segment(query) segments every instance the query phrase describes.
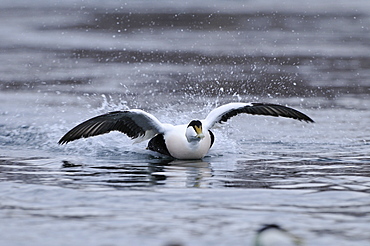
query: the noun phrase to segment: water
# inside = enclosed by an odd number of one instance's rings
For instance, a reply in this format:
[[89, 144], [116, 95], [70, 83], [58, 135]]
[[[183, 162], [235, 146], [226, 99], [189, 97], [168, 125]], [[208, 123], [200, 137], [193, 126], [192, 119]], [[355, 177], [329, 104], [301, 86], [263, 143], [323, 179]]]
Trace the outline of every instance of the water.
[[[369, 44], [370, 4], [366, 1], [287, 1], [277, 4], [273, 1], [244, 2], [240, 1], [162, 1], [149, 6], [147, 2], [131, 1], [124, 3], [116, 1], [64, 1], [60, 3], [40, 1], [2, 1], [0, 11], [0, 208], [0, 245], [165, 245], [174, 241], [187, 245], [251, 245], [256, 231], [264, 223], [277, 223], [304, 239], [306, 245], [369, 245], [370, 215], [370, 149]], [[172, 161], [145, 150], [145, 143], [135, 145], [122, 134], [114, 133], [58, 146], [57, 141], [69, 129], [84, 120], [107, 111], [140, 108], [156, 115], [161, 121], [176, 124], [203, 117], [216, 106], [231, 101], [262, 101], [289, 105], [309, 115], [317, 123], [308, 124], [287, 119], [252, 116], [237, 116], [215, 131], [216, 141], [208, 156], [200, 161]]]

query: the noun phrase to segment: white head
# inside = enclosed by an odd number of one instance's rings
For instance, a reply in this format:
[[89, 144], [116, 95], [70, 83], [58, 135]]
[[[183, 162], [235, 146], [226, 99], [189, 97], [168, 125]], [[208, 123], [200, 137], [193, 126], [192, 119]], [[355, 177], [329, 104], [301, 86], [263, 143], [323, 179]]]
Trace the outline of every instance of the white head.
[[197, 120], [192, 120], [187, 127], [186, 132], [185, 134], [188, 141], [189, 142], [194, 142], [194, 141], [198, 142], [205, 137], [203, 133], [202, 125], [201, 121]]

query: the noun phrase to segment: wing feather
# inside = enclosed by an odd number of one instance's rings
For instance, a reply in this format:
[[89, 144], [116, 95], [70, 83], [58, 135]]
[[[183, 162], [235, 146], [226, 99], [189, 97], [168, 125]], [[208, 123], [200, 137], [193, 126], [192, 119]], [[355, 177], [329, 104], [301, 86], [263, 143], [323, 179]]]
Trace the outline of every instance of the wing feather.
[[141, 141], [155, 136], [156, 134], [165, 132], [165, 127], [156, 117], [141, 110], [128, 110], [126, 111], [116, 111], [94, 117], [76, 126], [69, 131], [59, 140], [58, 144], [65, 144], [77, 139], [90, 137], [108, 133], [112, 131], [118, 131], [123, 133], [133, 139], [140, 138]]
[[299, 111], [292, 108], [276, 104], [264, 103], [230, 103], [221, 106], [211, 111], [203, 122], [206, 128], [206, 129], [210, 129], [217, 123], [222, 123], [239, 114], [244, 113], [255, 115], [262, 115], [278, 117], [285, 117], [307, 122], [314, 122], [310, 117]]

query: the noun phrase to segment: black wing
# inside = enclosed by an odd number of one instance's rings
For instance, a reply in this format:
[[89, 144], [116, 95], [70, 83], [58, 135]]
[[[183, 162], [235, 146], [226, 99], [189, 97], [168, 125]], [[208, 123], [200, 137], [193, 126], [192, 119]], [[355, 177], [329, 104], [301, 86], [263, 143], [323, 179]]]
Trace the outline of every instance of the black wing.
[[128, 110], [126, 111], [118, 111], [112, 112], [95, 117], [88, 120], [78, 125], [65, 134], [58, 142], [60, 144], [65, 144], [71, 141], [81, 138], [85, 138], [99, 135], [107, 133], [111, 131], [119, 131], [125, 134], [133, 139], [141, 137], [145, 140], [154, 136], [159, 133], [161, 133], [164, 131], [163, 126], [154, 116], [145, 112], [141, 110]]
[[307, 122], [314, 122], [311, 118], [295, 109], [280, 105], [276, 104], [264, 103], [230, 103], [219, 107], [211, 111], [208, 115], [204, 121], [205, 126], [209, 129], [214, 126], [215, 123], [220, 123], [225, 122], [230, 119], [230, 118], [239, 114], [244, 113], [255, 115], [263, 115], [279, 117], [285, 117]]

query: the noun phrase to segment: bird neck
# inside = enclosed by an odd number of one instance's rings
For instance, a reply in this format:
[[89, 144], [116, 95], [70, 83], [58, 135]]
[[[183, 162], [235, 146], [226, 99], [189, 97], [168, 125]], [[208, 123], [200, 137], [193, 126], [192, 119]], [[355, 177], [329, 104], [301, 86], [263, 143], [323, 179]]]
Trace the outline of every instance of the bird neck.
[[198, 137], [197, 136], [197, 135], [193, 129], [192, 127], [188, 127], [186, 130], [186, 131], [185, 135], [188, 142], [193, 144], [200, 143], [198, 142], [202, 139]]

